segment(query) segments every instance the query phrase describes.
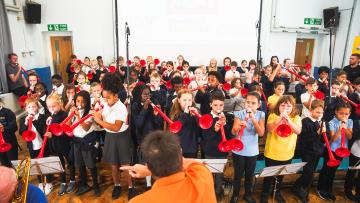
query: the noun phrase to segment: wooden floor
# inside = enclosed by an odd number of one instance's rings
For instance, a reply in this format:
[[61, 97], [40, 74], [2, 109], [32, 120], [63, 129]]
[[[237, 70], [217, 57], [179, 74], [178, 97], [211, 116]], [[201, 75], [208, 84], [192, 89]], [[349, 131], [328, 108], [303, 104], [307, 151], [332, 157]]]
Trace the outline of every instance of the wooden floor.
[[[122, 186], [122, 190], [121, 197], [114, 201], [112, 201], [111, 195], [113, 187], [113, 182], [112, 182], [110, 166], [103, 163], [99, 163], [98, 166], [99, 182], [101, 189], [101, 197], [95, 197], [92, 190], [87, 193], [80, 196], [76, 196], [75, 194], [66, 194], [62, 196], [58, 196], [57, 193], [59, 188], [59, 184], [58, 180], [54, 180], [53, 183], [54, 187], [53, 192], [48, 195], [49, 202], [54, 203], [108, 203], [106, 202], [123, 203], [128, 202], [127, 198], [127, 194], [126, 185], [123, 179], [121, 183], [123, 187]], [[350, 202], [344, 198], [343, 187], [343, 183], [339, 183], [334, 185], [334, 193], [337, 198], [337, 202], [341, 203]], [[291, 192], [290, 186], [283, 189], [282, 190], [282, 194], [288, 203], [300, 202]], [[259, 196], [260, 196], [262, 180], [258, 178], [255, 188], [253, 196], [259, 203]], [[20, 153], [19, 159], [24, 158], [24, 156], [28, 154], [27, 148], [23, 140], [21, 140], [21, 136], [18, 136], [20, 145], [23, 150]], [[310, 202], [321, 203], [327, 201], [323, 201], [317, 196], [313, 186], [310, 196]], [[230, 201], [232, 190], [231, 192], [231, 187], [225, 186], [225, 198], [220, 202], [226, 203]], [[140, 193], [144, 191], [145, 187], [145, 180], [137, 180], [136, 183], [137, 187], [137, 191]], [[289, 183], [289, 185], [295, 181], [297, 175], [289, 176], [284, 179], [284, 184]], [[233, 173], [232, 168], [228, 166], [225, 170], [225, 177], [231, 179]], [[36, 177], [31, 177], [30, 180], [32, 184], [38, 185]], [[340, 172], [337, 177], [344, 177], [344, 172]], [[89, 176], [89, 185], [93, 184], [92, 183]], [[243, 194], [243, 189], [240, 194]], [[270, 198], [268, 202], [271, 202]], [[244, 202], [243, 200], [238, 202]]]

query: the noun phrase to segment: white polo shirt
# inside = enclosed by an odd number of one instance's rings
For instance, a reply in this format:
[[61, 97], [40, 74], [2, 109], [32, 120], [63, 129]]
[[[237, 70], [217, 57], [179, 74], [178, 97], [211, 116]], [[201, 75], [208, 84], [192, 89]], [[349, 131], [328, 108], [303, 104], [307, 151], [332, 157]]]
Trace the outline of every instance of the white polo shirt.
[[[104, 121], [109, 123], [114, 124], [116, 120], [119, 120], [123, 122], [123, 123], [119, 131], [117, 132], [123, 132], [127, 130], [128, 126], [127, 122], [128, 112], [126, 107], [119, 99], [116, 103], [111, 106], [110, 106], [106, 103], [104, 104], [104, 108], [102, 112], [102, 116]], [[109, 130], [105, 128], [106, 132], [117, 133]]]

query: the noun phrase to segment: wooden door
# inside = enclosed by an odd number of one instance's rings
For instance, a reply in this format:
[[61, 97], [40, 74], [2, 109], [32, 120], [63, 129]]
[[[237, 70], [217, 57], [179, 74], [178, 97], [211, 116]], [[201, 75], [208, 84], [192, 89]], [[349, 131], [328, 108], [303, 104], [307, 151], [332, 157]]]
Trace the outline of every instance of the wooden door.
[[55, 73], [61, 75], [65, 84], [68, 80], [68, 75], [66, 72], [66, 68], [71, 59], [70, 60], [70, 56], [73, 54], [72, 47], [72, 40], [71, 36], [53, 36], [55, 37], [50, 37], [52, 54], [53, 64]]
[[295, 64], [303, 65], [307, 63], [311, 64], [312, 62], [313, 53], [314, 45], [314, 39], [304, 39], [298, 38], [296, 43], [296, 47], [294, 61]]

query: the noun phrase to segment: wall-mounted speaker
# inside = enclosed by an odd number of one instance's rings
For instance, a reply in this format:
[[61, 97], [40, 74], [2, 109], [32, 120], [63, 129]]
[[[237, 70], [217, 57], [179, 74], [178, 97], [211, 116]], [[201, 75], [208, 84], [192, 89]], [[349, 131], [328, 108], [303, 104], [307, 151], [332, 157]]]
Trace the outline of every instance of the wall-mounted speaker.
[[24, 14], [25, 22], [29, 24], [41, 24], [41, 4], [40, 4], [33, 2], [27, 2], [25, 7], [24, 10]]
[[324, 9], [323, 12], [324, 24], [324, 28], [334, 27], [332, 28], [334, 28], [338, 26], [339, 25], [340, 15], [339, 8], [337, 7], [332, 7], [330, 8]]

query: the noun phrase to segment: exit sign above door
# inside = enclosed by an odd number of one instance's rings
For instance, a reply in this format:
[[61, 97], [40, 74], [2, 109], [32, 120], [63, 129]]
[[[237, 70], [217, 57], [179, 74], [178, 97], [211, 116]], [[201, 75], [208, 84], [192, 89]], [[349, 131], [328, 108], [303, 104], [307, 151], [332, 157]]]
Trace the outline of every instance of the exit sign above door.
[[304, 24], [307, 25], [321, 25], [322, 23], [322, 19], [320, 18], [304, 18]]
[[68, 28], [67, 24], [48, 24], [47, 27], [48, 27], [48, 31], [67, 31], [68, 29]]

